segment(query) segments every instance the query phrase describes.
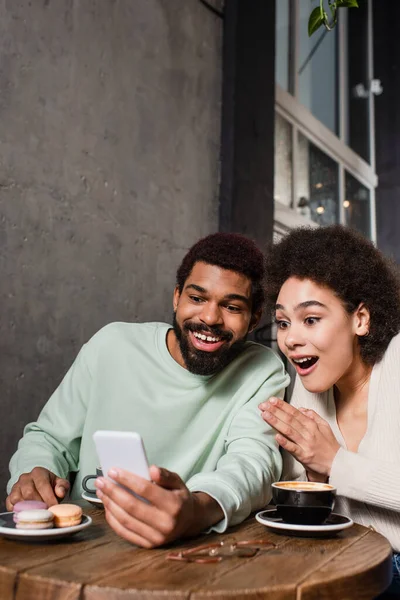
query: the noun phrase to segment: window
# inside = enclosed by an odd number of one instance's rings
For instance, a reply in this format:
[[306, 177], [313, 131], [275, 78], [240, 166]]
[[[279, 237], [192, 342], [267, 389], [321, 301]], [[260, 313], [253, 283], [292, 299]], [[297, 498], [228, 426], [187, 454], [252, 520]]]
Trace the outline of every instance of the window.
[[300, 0], [299, 5], [299, 59], [297, 67], [298, 81], [298, 100], [309, 109], [312, 114], [332, 131], [338, 134], [338, 121], [337, 117], [338, 97], [337, 72], [337, 28], [330, 33], [324, 28], [317, 31], [312, 37], [308, 37], [308, 21], [311, 10], [319, 5], [319, 0]]
[[[276, 0], [277, 18], [275, 156], [275, 179], [274, 190], [276, 227], [283, 231], [297, 225], [342, 223], [357, 229], [373, 240], [376, 238], [374, 205], [377, 180], [373, 157], [373, 98], [367, 84], [372, 77], [372, 0], [360, 0], [360, 9], [340, 9], [338, 25], [330, 33], [321, 28], [309, 39], [307, 27], [309, 15], [320, 0]], [[356, 45], [350, 36], [358, 31], [360, 36]], [[360, 82], [365, 88], [356, 87]]]
[[346, 172], [345, 179], [345, 200], [343, 201], [345, 218], [344, 220], [345, 224], [359, 231], [367, 237], [371, 237], [370, 194], [370, 190], [359, 182], [355, 177]]
[[289, 42], [290, 38], [289, 17], [289, 0], [279, 0], [276, 4], [276, 51], [275, 58], [276, 80], [282, 88], [289, 92], [290, 91], [290, 79], [289, 70], [290, 64], [289, 59], [290, 49]]
[[309, 218], [316, 223], [320, 225], [331, 225], [339, 222], [338, 191], [338, 164], [315, 146], [303, 135], [299, 133], [298, 144], [298, 191], [299, 197], [297, 205], [297, 211], [304, 216]]
[[275, 120], [275, 146], [274, 169], [274, 200], [280, 202], [287, 206], [293, 206], [292, 201], [292, 126], [282, 117], [276, 113]]

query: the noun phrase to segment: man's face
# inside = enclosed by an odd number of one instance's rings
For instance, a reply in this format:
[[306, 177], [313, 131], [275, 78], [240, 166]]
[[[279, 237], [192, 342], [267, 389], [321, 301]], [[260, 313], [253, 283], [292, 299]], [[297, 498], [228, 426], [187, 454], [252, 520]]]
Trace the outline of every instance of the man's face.
[[245, 275], [201, 262], [197, 262], [194, 266], [185, 283], [181, 294], [177, 287], [174, 292], [174, 331], [177, 343], [168, 344], [172, 356], [180, 364], [193, 373], [203, 375], [211, 375], [221, 370], [235, 358], [243, 348], [248, 333], [257, 325], [260, 315], [252, 315], [251, 307], [252, 297], [252, 283]]

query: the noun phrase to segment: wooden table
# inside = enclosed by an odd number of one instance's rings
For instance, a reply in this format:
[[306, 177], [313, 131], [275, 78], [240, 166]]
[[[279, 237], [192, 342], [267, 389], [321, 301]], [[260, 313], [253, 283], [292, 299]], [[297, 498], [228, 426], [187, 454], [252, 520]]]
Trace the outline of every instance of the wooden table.
[[391, 549], [386, 539], [372, 530], [356, 525], [331, 538], [314, 539], [289, 537], [271, 533], [252, 518], [222, 535], [213, 535], [184, 544], [177, 544], [174, 549], [197, 545], [205, 538], [207, 542], [224, 540], [265, 539], [272, 541], [277, 546], [252, 558], [229, 558], [217, 564], [198, 564], [168, 561], [165, 556], [171, 549], [146, 550], [135, 548], [115, 535], [105, 521], [103, 511], [85, 507], [85, 513], [93, 516], [93, 525], [73, 536], [54, 542], [36, 544], [0, 539], [0, 600], [145, 600], [172, 599], [209, 600], [212, 595], [222, 600], [237, 598], [281, 600], [372, 599], [389, 585], [391, 578]]

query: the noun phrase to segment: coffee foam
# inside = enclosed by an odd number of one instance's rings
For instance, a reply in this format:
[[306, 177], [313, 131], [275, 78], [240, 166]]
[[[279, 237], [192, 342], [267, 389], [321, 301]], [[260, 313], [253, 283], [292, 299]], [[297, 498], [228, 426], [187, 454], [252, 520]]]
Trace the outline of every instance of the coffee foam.
[[286, 482], [277, 482], [272, 485], [275, 487], [281, 489], [287, 489], [297, 491], [331, 491], [335, 489], [334, 487], [328, 484], [318, 482], [298, 481], [288, 481]]

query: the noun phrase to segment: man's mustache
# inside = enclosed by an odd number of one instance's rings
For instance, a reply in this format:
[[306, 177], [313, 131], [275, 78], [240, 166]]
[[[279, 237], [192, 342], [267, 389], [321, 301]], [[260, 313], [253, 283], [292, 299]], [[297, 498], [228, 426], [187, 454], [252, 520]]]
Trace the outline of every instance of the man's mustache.
[[207, 327], [203, 325], [195, 323], [184, 323], [183, 329], [187, 332], [189, 331], [199, 333], [206, 335], [217, 337], [221, 339], [226, 341], [230, 341], [233, 337], [232, 333], [221, 329], [217, 327]]

